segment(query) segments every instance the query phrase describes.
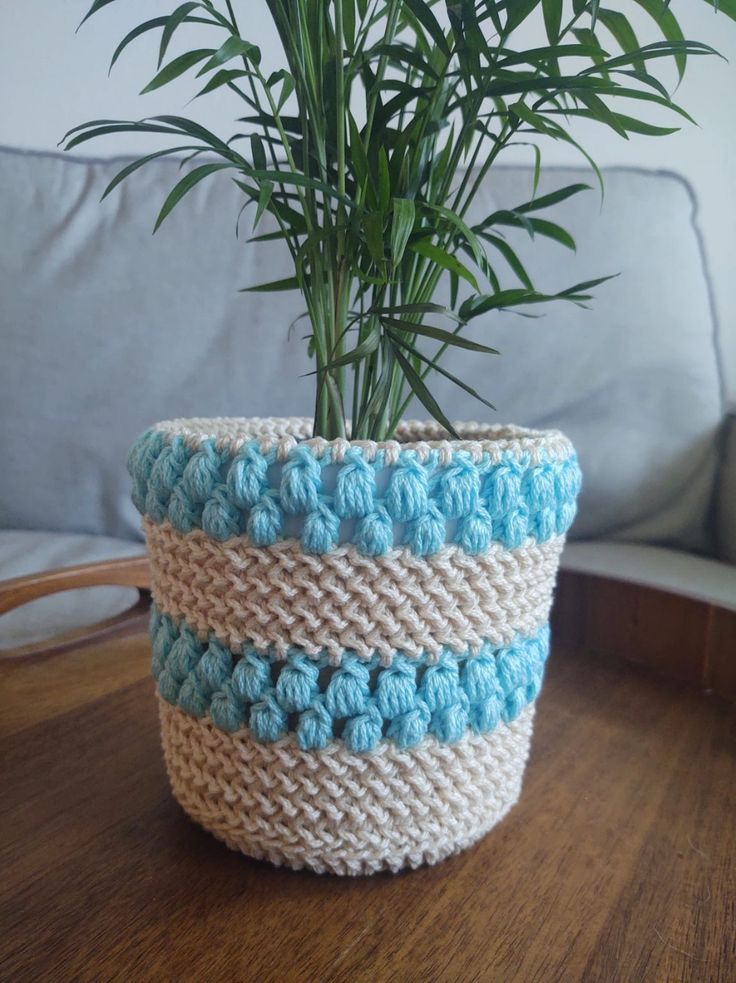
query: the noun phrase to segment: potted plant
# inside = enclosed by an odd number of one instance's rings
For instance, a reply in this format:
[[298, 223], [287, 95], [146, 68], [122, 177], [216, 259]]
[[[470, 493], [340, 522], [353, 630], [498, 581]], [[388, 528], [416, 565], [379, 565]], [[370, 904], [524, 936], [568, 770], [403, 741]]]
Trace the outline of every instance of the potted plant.
[[[496, 313], [554, 301], [583, 304], [603, 278], [544, 294], [537, 291], [503, 231], [514, 227], [570, 245], [569, 233], [540, 213], [588, 187], [580, 183], [538, 196], [541, 136], [577, 145], [571, 131], [579, 116], [626, 134], [672, 132], [641, 120], [638, 109], [663, 108], [688, 119], [653, 72], [663, 59], [683, 75], [687, 59], [713, 49], [684, 39], [674, 15], [660, 0], [634, 2], [659, 34], [642, 45], [625, 14], [585, 0], [266, 0], [283, 48], [283, 68], [266, 75], [258, 47], [241, 27], [246, 4], [193, 0], [131, 29], [114, 53], [113, 64], [133, 40], [150, 31], [160, 31], [159, 69], [144, 93], [194, 72], [202, 96], [227, 90], [243, 101], [242, 130], [226, 141], [190, 119], [168, 114], [138, 121], [97, 120], [69, 131], [67, 150], [99, 136], [125, 131], [161, 134], [168, 145], [124, 166], [104, 194], [155, 157], [187, 154], [191, 163], [162, 205], [155, 227], [199, 181], [224, 173], [241, 188], [257, 241], [278, 241], [292, 256], [293, 276], [248, 289], [301, 291], [315, 366], [314, 419], [177, 419], [154, 426], [133, 446], [129, 466], [150, 552], [154, 603], [151, 631], [165, 756], [174, 794], [190, 816], [232, 847], [279, 864], [352, 875], [435, 862], [474, 842], [506, 814], [519, 795], [549, 640], [547, 623], [559, 555], [573, 517], [581, 477], [573, 447], [561, 433], [449, 422], [431, 391], [432, 374], [438, 372], [489, 407], [488, 400], [446, 369], [441, 356], [453, 346], [492, 356], [496, 350], [463, 332], [469, 321], [483, 315], [491, 331]], [[468, 206], [503, 150], [527, 143], [536, 157], [530, 200], [468, 225]], [[171, 40], [192, 23], [213, 43], [168, 58]], [[411, 399], [420, 401], [433, 422], [404, 422]], [[536, 18], [546, 38], [529, 47], [521, 40]], [[440, 286], [449, 287], [449, 304], [437, 302]], [[95, 0], [88, 17], [113, 1]]]

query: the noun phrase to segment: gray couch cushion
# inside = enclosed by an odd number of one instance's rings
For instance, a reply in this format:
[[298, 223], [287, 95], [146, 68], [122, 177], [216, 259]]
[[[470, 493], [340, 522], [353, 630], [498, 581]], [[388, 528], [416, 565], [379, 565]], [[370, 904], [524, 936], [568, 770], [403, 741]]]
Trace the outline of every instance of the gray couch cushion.
[[[303, 322], [287, 330], [302, 308], [297, 294], [238, 295], [237, 287], [278, 277], [286, 267], [278, 247], [252, 247], [233, 236], [241, 193], [226, 179], [199, 184], [152, 239], [153, 216], [176, 177], [176, 164], [163, 161], [143, 170], [101, 205], [97, 199], [121, 162], [82, 162], [58, 156], [0, 152], [0, 332], [4, 344], [0, 369], [0, 526], [95, 532], [124, 537], [138, 536], [138, 520], [130, 504], [123, 461], [131, 440], [153, 420], [188, 415], [284, 415], [310, 412], [312, 379], [299, 378], [309, 367], [304, 353]], [[528, 321], [509, 314], [479, 319], [475, 330], [505, 353], [498, 360], [454, 359], [454, 363], [499, 406], [498, 421], [561, 427], [575, 440], [586, 477], [576, 535], [646, 540], [699, 549], [708, 548], [707, 520], [714, 479], [716, 429], [722, 414], [708, 293], [688, 188], [672, 175], [611, 170], [602, 215], [594, 190], [567, 203], [557, 214], [578, 238], [577, 258], [555, 245], [518, 240], [541, 287], [552, 290], [597, 274], [621, 271], [624, 276], [600, 288], [593, 313], [556, 305], [542, 320]], [[476, 207], [512, 206], [530, 197], [531, 172], [523, 168], [496, 171]], [[439, 384], [439, 393], [453, 417], [471, 419], [492, 414], [464, 395]], [[590, 177], [578, 170], [549, 171], [544, 189]]]
[[[0, 616], [0, 648], [9, 648], [37, 642], [71, 630], [103, 620], [125, 610], [136, 600], [137, 590], [109, 585], [56, 593], [29, 603]], [[142, 554], [143, 550], [139, 543], [93, 535], [53, 534], [44, 532], [0, 530], [0, 580], [27, 575], [38, 571]]]

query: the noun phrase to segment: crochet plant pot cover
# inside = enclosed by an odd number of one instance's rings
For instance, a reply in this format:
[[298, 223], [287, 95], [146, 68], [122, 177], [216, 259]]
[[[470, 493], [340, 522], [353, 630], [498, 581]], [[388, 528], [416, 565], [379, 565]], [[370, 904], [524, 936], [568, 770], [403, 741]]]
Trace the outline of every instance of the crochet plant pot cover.
[[435, 423], [405, 423], [389, 443], [310, 439], [311, 420], [192, 419], [161, 423], [143, 435], [131, 451], [129, 467], [150, 553], [154, 604], [151, 629], [164, 753], [174, 795], [190, 817], [234, 849], [279, 864], [341, 874], [363, 874], [435, 862], [475, 842], [504, 816], [519, 797], [549, 642], [548, 619], [560, 552], [574, 513], [581, 475], [571, 443], [560, 433], [458, 424], [461, 440], [450, 441]]

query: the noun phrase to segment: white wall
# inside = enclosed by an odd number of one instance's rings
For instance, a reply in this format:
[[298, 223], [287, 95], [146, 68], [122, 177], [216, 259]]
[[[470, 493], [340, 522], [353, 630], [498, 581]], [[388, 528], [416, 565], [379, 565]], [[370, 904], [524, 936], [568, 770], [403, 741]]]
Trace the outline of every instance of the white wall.
[[[69, 127], [93, 118], [134, 118], [166, 112], [189, 114], [228, 137], [239, 107], [226, 98], [210, 98], [186, 107], [193, 90], [188, 82], [140, 97], [136, 95], [153, 73], [157, 43], [150, 37], [139, 40], [123, 54], [109, 79], [107, 73], [110, 55], [126, 31], [143, 20], [173, 10], [174, 0], [121, 0], [96, 15], [75, 35], [75, 29], [91, 0], [0, 0], [0, 144], [51, 150]], [[733, 97], [736, 87], [736, 23], [714, 12], [701, 0], [673, 4], [687, 37], [712, 43], [730, 60], [693, 59], [677, 97], [699, 123], [669, 137], [654, 139], [634, 136], [629, 141], [595, 128], [586, 142], [600, 164], [625, 164], [676, 170], [691, 181], [699, 202], [699, 221], [704, 237], [722, 335], [729, 397], [736, 404], [736, 210], [736, 114]], [[264, 0], [235, 0], [236, 10], [242, 11], [241, 30], [262, 46], [266, 66], [277, 64], [276, 40]], [[134, 152], [149, 146], [141, 137], [128, 136], [90, 145], [91, 154]], [[545, 160], [550, 163], [578, 162], [568, 147], [546, 144]], [[625, 0], [609, 4], [619, 10], [632, 6]], [[585, 129], [581, 126], [579, 133], [586, 143]]]

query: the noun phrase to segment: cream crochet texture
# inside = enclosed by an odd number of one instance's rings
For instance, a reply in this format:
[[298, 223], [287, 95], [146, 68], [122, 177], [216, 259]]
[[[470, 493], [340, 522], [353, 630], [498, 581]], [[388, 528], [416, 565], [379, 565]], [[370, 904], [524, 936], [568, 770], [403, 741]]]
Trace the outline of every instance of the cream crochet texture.
[[278, 865], [343, 875], [359, 875], [435, 863], [477, 841], [508, 812], [518, 799], [532, 732], [533, 706], [527, 707], [511, 725], [502, 724], [489, 735], [470, 735], [450, 746], [428, 737], [413, 749], [400, 750], [386, 740], [372, 754], [353, 754], [337, 741], [323, 751], [301, 751], [290, 736], [268, 745], [257, 743], [245, 730], [231, 735], [214, 727], [208, 719], [200, 721], [159, 700], [164, 753], [173, 793], [187, 813], [231, 848]]
[[[401, 546], [370, 556], [346, 542], [325, 552], [306, 553], [296, 538], [286, 538], [258, 547], [244, 534], [216, 540], [199, 528], [179, 532], [169, 521], [143, 520], [151, 559], [153, 596], [160, 611], [205, 639], [217, 638], [238, 657], [245, 645], [281, 658], [296, 650], [339, 666], [345, 650], [389, 667], [396, 652], [430, 663], [449, 653], [472, 657], [486, 642], [501, 647], [516, 638], [534, 636], [548, 620], [563, 535], [526, 539], [513, 549], [495, 541], [475, 556], [448, 541], [433, 555], [420, 556]], [[447, 744], [428, 734], [412, 747], [400, 747], [385, 736], [370, 753], [353, 753], [339, 737], [320, 750], [302, 750], [292, 733], [266, 744], [257, 740], [246, 726], [232, 734], [215, 726], [209, 716], [198, 718], [159, 698], [162, 740], [172, 791], [188, 815], [233, 849], [278, 864], [340, 874], [365, 874], [433, 863], [474, 843], [505, 815], [518, 798], [531, 737], [534, 706], [528, 704], [515, 719], [486, 734], [467, 729], [459, 740]], [[463, 441], [450, 441], [436, 424], [411, 423], [400, 426], [399, 441], [360, 443], [360, 453], [390, 469], [409, 446], [420, 460], [448, 466], [459, 449], [474, 461], [511, 455], [524, 465], [567, 459], [573, 448], [562, 434], [458, 424]], [[338, 464], [354, 443], [308, 439], [310, 423], [304, 420], [191, 419], [166, 422], [155, 428], [169, 440], [181, 437], [192, 449], [211, 439], [226, 458], [254, 438], [279, 462], [287, 459], [299, 441]]]
[[332, 460], [341, 461], [349, 448], [359, 448], [366, 460], [372, 461], [380, 450], [387, 465], [397, 463], [403, 450], [412, 449], [421, 460], [426, 459], [432, 449], [439, 450], [441, 462], [448, 463], [459, 448], [475, 461], [487, 453], [494, 461], [509, 453], [534, 463], [540, 461], [567, 457], [573, 450], [570, 440], [557, 430], [539, 431], [511, 425], [490, 425], [473, 422], [456, 422], [454, 426], [461, 439], [452, 441], [438, 422], [410, 420], [401, 422], [396, 431], [397, 439], [384, 441], [311, 438], [312, 420], [304, 417], [287, 417], [249, 418], [220, 417], [216, 418], [180, 418], [158, 423], [155, 428], [170, 438], [181, 436], [192, 448], [199, 448], [206, 440], [214, 440], [218, 448], [234, 452], [250, 440], [257, 440], [263, 453], [275, 449], [277, 460], [285, 460], [298, 443], [308, 447], [318, 457], [329, 451]]
[[144, 525], [152, 566], [152, 593], [159, 610], [174, 618], [181, 618], [204, 639], [211, 634], [237, 652], [245, 641], [263, 653], [269, 650], [283, 657], [293, 645], [314, 656], [327, 651], [333, 664], [338, 664], [345, 649], [367, 660], [377, 654], [384, 665], [390, 664], [394, 652], [437, 659], [444, 646], [458, 653], [477, 651], [486, 639], [497, 645], [509, 644], [516, 635], [533, 636], [548, 618], [563, 536], [539, 544], [531, 539], [512, 552], [495, 543], [488, 551], [475, 557], [450, 544], [430, 557], [418, 557], [405, 548], [371, 558], [348, 544], [322, 556], [304, 553], [297, 542], [288, 540], [269, 547], [254, 547], [244, 537], [219, 543], [198, 530], [185, 534], [146, 519]]

